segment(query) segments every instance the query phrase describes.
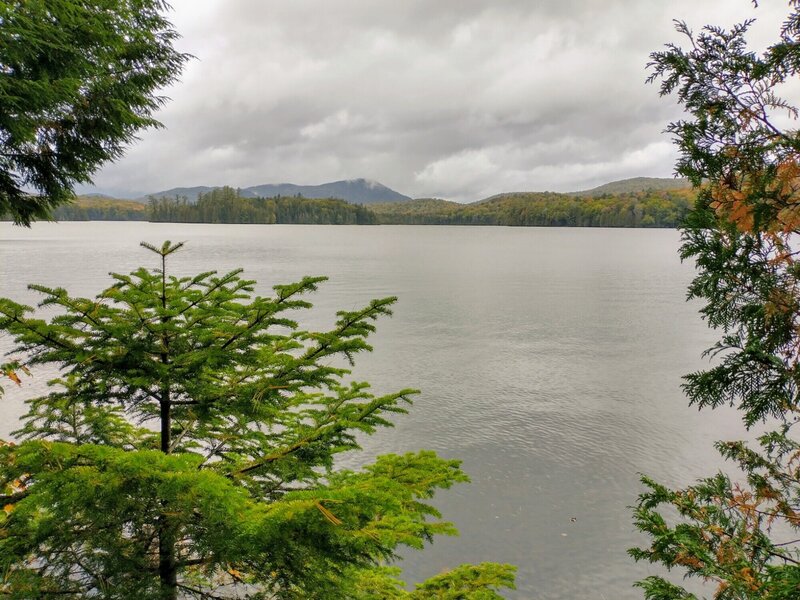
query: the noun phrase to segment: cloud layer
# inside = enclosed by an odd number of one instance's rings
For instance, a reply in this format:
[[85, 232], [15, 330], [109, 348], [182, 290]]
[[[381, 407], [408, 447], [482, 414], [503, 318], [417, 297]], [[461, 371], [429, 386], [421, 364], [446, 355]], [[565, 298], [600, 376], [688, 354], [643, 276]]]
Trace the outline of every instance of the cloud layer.
[[96, 189], [128, 197], [180, 185], [249, 185], [284, 182], [307, 184], [361, 177], [379, 181], [408, 195], [469, 201], [509, 190], [576, 190], [626, 176], [670, 176], [675, 153], [661, 130], [680, 113], [672, 99], [658, 99], [657, 87], [645, 85], [647, 54], [676, 39], [671, 20], [678, 17], [698, 28], [707, 22], [729, 25], [754, 13], [759, 17], [754, 39], [765, 41], [774, 36], [785, 8], [784, 3], [766, 3], [755, 12], [747, 0], [648, 2], [637, 0], [562, 0], [555, 2], [460, 0], [377, 0], [274, 0], [174, 0], [173, 22], [183, 36], [180, 47], [196, 56], [178, 85], [164, 92], [173, 99], [158, 115], [167, 128], [146, 132], [118, 163], [106, 167], [95, 176]]

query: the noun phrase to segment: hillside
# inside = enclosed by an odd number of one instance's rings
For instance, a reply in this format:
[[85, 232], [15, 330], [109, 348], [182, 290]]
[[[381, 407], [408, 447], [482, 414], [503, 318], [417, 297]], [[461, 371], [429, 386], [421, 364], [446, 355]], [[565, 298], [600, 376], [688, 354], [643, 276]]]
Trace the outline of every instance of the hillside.
[[516, 226], [636, 227], [676, 227], [691, 206], [693, 195], [690, 189], [638, 192], [586, 197], [548, 192], [503, 194], [478, 202], [464, 205], [440, 200], [422, 200], [369, 207], [377, 215], [379, 223], [386, 224], [490, 225]]
[[99, 194], [89, 194], [85, 195], [77, 195], [72, 203], [75, 206], [83, 208], [109, 208], [114, 207], [118, 208], [123, 207], [132, 210], [140, 211], [146, 209], [146, 204], [137, 200], [121, 199]]
[[452, 217], [464, 209], [464, 204], [438, 199], [416, 199], [402, 202], [376, 204], [370, 207], [371, 211], [377, 215], [379, 222], [383, 223], [422, 224], [447, 224]]
[[54, 218], [58, 221], [113, 220], [111, 221], [148, 220], [148, 210], [146, 205], [140, 202], [129, 200], [123, 200], [96, 194], [76, 196], [72, 203], [63, 205], [55, 209], [53, 213]]
[[570, 193], [570, 195], [581, 196], [597, 196], [607, 194], [621, 194], [652, 191], [660, 191], [677, 190], [692, 187], [686, 178], [665, 178], [637, 177], [607, 183], [592, 189]]

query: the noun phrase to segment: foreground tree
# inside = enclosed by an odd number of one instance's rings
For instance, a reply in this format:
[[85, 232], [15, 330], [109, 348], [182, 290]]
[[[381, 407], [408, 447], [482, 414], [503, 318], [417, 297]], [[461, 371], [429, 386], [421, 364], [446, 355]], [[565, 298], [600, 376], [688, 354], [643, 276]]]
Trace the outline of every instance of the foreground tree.
[[[696, 259], [698, 274], [689, 288], [690, 297], [704, 300], [702, 315], [724, 335], [708, 353], [716, 358], [713, 368], [686, 376], [684, 388], [692, 404], [702, 407], [737, 406], [747, 427], [761, 424], [766, 430], [754, 448], [742, 441], [718, 442], [717, 449], [742, 470], [734, 477], [719, 473], [683, 490], [671, 490], [646, 477], [643, 481], [650, 490], [640, 497], [635, 514], [637, 527], [651, 538], [650, 546], [631, 550], [634, 558], [659, 563], [712, 584], [714, 599], [800, 599], [800, 444], [796, 430], [800, 406], [800, 266], [797, 243], [800, 230], [800, 138], [797, 131], [783, 127], [797, 117], [797, 109], [778, 96], [784, 83], [797, 75], [800, 64], [800, 2], [792, 1], [778, 41], [760, 55], [747, 50], [746, 37], [751, 20], [727, 30], [709, 25], [696, 35], [680, 22], [677, 29], [689, 39], [689, 51], [674, 45], [652, 55], [652, 79], [661, 79], [661, 94], [676, 93], [689, 116], [669, 126], [681, 152], [676, 172], [690, 178], [698, 191], [697, 203], [683, 228], [682, 257]], [[653, 576], [638, 583], [648, 599], [696, 598], [692, 593], [662, 577]]]
[[134, 140], [137, 132], [160, 124], [151, 115], [166, 100], [157, 94], [157, 90], [175, 81], [188, 57], [172, 48], [177, 35], [163, 15], [169, 5], [162, 0], [0, 0], [0, 189], [0, 217], [9, 216], [18, 224], [29, 225], [33, 219], [49, 218], [50, 209], [71, 199], [75, 183], [86, 183], [101, 164], [120, 157], [126, 144]]
[[61, 372], [48, 396], [32, 399], [19, 436], [26, 441], [0, 450], [0, 596], [14, 598], [368, 598], [499, 598], [496, 588], [513, 587], [513, 568], [505, 565], [464, 566], [405, 592], [392, 569], [380, 566], [402, 545], [418, 548], [438, 534], [456, 533], [427, 501], [435, 491], [467, 480], [457, 461], [441, 459], [431, 452], [383, 456], [358, 471], [335, 469], [335, 455], [358, 448], [356, 436], [390, 425], [389, 416], [404, 412], [414, 389], [375, 397], [366, 383], [344, 382], [349, 370], [338, 365], [371, 348], [366, 341], [378, 317], [388, 315], [395, 298], [376, 299], [360, 310], [339, 313], [335, 328], [324, 332], [301, 331], [290, 313], [312, 306], [303, 298], [325, 279], [319, 277], [274, 287], [274, 297], [252, 297], [254, 282], [242, 278], [240, 271], [175, 278], [167, 273], [168, 257], [182, 246], [168, 242], [159, 248], [142, 244], [159, 256], [160, 268], [113, 276], [115, 283], [93, 299], [72, 297], [63, 289], [31, 286], [45, 297], [41, 305], [60, 309], [49, 322], [28, 316], [32, 308], [0, 299], [0, 329], [12, 334], [27, 365], [59, 365]]

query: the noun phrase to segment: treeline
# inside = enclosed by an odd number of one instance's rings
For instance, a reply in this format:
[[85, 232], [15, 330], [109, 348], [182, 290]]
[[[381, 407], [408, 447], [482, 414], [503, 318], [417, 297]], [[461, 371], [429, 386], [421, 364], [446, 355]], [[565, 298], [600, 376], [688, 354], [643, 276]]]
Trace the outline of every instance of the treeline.
[[242, 198], [238, 191], [229, 187], [222, 187], [200, 194], [196, 203], [191, 203], [185, 198], [150, 197], [149, 202], [149, 220], [158, 222], [282, 224], [377, 224], [377, 216], [361, 205], [353, 205], [339, 199], [308, 199], [300, 197]]
[[57, 207], [53, 212], [53, 218], [57, 221], [144, 221], [148, 220], [148, 213], [145, 206], [133, 207], [122, 205], [104, 205], [98, 206], [75, 204], [65, 204]]
[[76, 196], [71, 202], [60, 205], [53, 210], [52, 215], [55, 221], [144, 221], [148, 219], [147, 207], [143, 203], [127, 200], [121, 200], [105, 196], [92, 195], [88, 196]]
[[435, 199], [426, 199], [371, 205], [367, 208], [338, 199], [311, 199], [300, 197], [244, 198], [235, 188], [223, 187], [201, 194], [195, 204], [184, 197], [151, 197], [148, 204], [97, 197], [79, 197], [71, 204], [59, 207], [54, 214], [56, 220], [148, 220], [157, 222], [287, 224], [376, 224], [615, 227], [677, 227], [693, 203], [694, 194], [690, 189], [670, 190], [654, 190], [585, 196], [551, 193], [520, 193], [502, 194], [470, 205]]
[[467, 205], [441, 200], [431, 199], [397, 203], [373, 205], [371, 209], [376, 213], [380, 224], [405, 224], [533, 226], [616, 227], [676, 227], [693, 204], [693, 194], [689, 189], [669, 191], [647, 191], [584, 197], [553, 193], [520, 193], [504, 194], [479, 202]]

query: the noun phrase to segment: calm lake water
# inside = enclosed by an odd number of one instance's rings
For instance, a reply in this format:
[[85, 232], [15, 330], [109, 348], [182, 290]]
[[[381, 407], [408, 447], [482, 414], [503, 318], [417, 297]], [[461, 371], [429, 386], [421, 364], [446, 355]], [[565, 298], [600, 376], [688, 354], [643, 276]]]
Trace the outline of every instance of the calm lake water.
[[[34, 303], [26, 283], [58, 284], [77, 294], [92, 295], [109, 284], [108, 271], [127, 272], [141, 265], [155, 266], [151, 255], [137, 246], [140, 241], [186, 240], [189, 246], [172, 263], [174, 272], [183, 274], [243, 267], [265, 295], [273, 284], [294, 281], [305, 275], [331, 276], [317, 295], [309, 326], [328, 327], [338, 309], [355, 309], [375, 297], [397, 295], [400, 299], [393, 318], [380, 323], [372, 354], [360, 357], [354, 374], [383, 393], [410, 386], [424, 390], [409, 414], [363, 443], [368, 455], [428, 448], [462, 460], [473, 482], [440, 494], [435, 504], [462, 530], [459, 538], [439, 539], [424, 552], [410, 553], [403, 563], [408, 580], [418, 580], [464, 562], [501, 561], [519, 565], [518, 588], [509, 598], [616, 600], [642, 597], [630, 584], [655, 570], [627, 558], [626, 549], [642, 540], [633, 529], [629, 509], [640, 490], [637, 473], [646, 473], [670, 485], [684, 485], [720, 465], [711, 442], [743, 435], [735, 414], [691, 410], [679, 389], [681, 375], [704, 365], [699, 355], [714, 339], [684, 296], [693, 268], [677, 260], [678, 234], [669, 230], [424, 227], [201, 225], [94, 222], [35, 225], [31, 231], [0, 223], [0, 295]], [[43, 376], [10, 393], [0, 404], [0, 438], [15, 428], [25, 394], [42, 390]], [[0, 350], [8, 350], [10, 340], [0, 337]]]

